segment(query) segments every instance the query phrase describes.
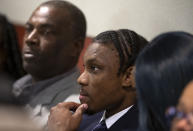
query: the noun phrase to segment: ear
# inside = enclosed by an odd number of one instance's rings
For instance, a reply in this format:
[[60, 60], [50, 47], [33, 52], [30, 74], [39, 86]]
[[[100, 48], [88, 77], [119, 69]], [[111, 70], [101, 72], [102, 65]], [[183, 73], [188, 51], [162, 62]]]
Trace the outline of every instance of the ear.
[[122, 87], [130, 89], [135, 89], [133, 90], [137, 89], [135, 87], [135, 66], [132, 66], [128, 68], [127, 69], [124, 73], [122, 79]]
[[78, 40], [77, 38], [74, 42], [74, 49], [76, 49], [76, 54], [75, 52], [76, 56], [79, 56], [83, 48], [84, 42], [83, 44], [84, 40], [80, 38]]

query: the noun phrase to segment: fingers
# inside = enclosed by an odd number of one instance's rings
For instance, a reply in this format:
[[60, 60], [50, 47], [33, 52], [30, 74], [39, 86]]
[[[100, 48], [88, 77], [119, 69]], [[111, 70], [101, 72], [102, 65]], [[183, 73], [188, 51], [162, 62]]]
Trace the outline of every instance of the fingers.
[[83, 104], [78, 107], [73, 115], [73, 117], [76, 119], [80, 119], [78, 118], [82, 117], [82, 115], [84, 112], [88, 107], [88, 105], [87, 104]]
[[88, 105], [87, 104], [83, 104], [81, 105], [80, 105], [72, 116], [73, 120], [73, 121], [75, 124], [77, 128], [79, 126], [82, 119], [82, 116], [84, 112], [88, 107]]
[[63, 102], [58, 104], [57, 105], [57, 106], [62, 107], [69, 108], [67, 109], [76, 108], [81, 105], [79, 103], [71, 102]]
[[70, 111], [73, 109], [75, 110], [80, 104], [72, 102], [62, 102], [64, 103], [60, 103], [56, 105], [57, 106], [51, 108], [49, 118], [48, 118], [50, 122], [60, 124], [58, 123], [65, 121], [62, 119], [69, 118], [71, 117], [73, 113]]
[[50, 112], [52, 112], [56, 110], [57, 109], [63, 108], [64, 109], [70, 110], [74, 110], [80, 106], [80, 104], [79, 103], [71, 102], [61, 102], [63, 103], [58, 103], [56, 106], [51, 108]]
[[[56, 106], [51, 109], [50, 114], [48, 120], [48, 127], [49, 131], [60, 131], [58, 130], [67, 131], [76, 130], [79, 126], [81, 121], [83, 112], [88, 108], [88, 106], [87, 104], [83, 104], [81, 105], [77, 103], [71, 102], [67, 102], [63, 103], [60, 103]], [[77, 108], [75, 112], [73, 113], [69, 110], [73, 108]]]

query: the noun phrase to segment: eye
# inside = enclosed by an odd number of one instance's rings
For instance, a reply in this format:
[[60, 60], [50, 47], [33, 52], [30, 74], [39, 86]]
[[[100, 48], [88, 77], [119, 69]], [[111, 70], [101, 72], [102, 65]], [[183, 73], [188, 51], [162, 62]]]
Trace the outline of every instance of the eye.
[[49, 29], [41, 29], [40, 31], [39, 29], [39, 33], [44, 36], [51, 34], [53, 32]]
[[30, 33], [33, 29], [34, 28], [30, 25], [26, 25], [25, 27], [25, 31], [26, 33]]
[[90, 65], [90, 69], [93, 71], [98, 71], [100, 69], [96, 66], [92, 65], [91, 67]]
[[94, 73], [95, 74], [97, 73], [102, 69], [98, 66], [94, 65], [90, 65], [88, 66], [88, 70], [90, 73]]
[[53, 33], [53, 31], [49, 29], [48, 29], [44, 31], [44, 35], [48, 35]]

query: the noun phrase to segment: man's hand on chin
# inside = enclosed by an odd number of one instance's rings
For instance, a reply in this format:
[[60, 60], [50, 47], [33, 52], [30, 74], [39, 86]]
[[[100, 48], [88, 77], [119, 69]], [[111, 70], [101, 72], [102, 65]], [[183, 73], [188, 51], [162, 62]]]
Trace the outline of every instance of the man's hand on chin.
[[[51, 108], [50, 113], [48, 120], [48, 131], [76, 131], [78, 128], [82, 119], [82, 116], [84, 112], [88, 107], [88, 105], [86, 104], [80, 104], [72, 102], [63, 102], [58, 104], [54, 107]], [[76, 112], [73, 112], [74, 111]]]

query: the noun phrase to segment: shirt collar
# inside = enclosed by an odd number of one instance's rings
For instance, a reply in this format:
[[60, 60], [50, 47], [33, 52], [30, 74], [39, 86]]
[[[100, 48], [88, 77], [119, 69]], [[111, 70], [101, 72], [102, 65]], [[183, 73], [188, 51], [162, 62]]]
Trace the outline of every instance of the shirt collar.
[[103, 121], [104, 119], [108, 130], [117, 120], [118, 122], [118, 118], [119, 119], [131, 109], [132, 106], [133, 108], [133, 105], [132, 105], [127, 108], [113, 115], [108, 118], [105, 117], [106, 111], [104, 112], [102, 117], [100, 121], [101, 123], [102, 119]]

